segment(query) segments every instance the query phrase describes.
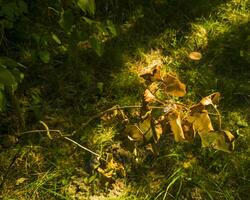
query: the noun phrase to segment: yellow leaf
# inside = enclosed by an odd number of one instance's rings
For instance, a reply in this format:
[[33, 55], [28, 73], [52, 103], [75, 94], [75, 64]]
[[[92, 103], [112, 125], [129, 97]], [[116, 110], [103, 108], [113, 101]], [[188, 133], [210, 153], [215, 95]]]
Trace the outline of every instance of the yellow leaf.
[[205, 133], [201, 135], [202, 147], [211, 147], [215, 149], [227, 152], [231, 152], [234, 148], [234, 139], [235, 139], [233, 135], [228, 131], [220, 130], [222, 131], [212, 131], [205, 134]]
[[147, 88], [144, 93], [144, 101], [148, 103], [151, 103], [155, 101], [155, 97]]
[[148, 90], [152, 93], [155, 93], [158, 89], [158, 83], [156, 82], [154, 82], [150, 84], [148, 88], [150, 89]]
[[204, 110], [201, 112], [193, 113], [193, 115], [188, 116], [187, 119], [188, 122], [193, 124], [193, 126], [194, 130], [200, 134], [200, 135], [205, 133], [205, 134], [209, 132], [214, 130], [209, 116], [207, 111], [205, 110]]
[[196, 60], [197, 61], [201, 59], [202, 58], [202, 54], [198, 52], [192, 52], [189, 54], [189, 58], [192, 60]]
[[161, 124], [157, 121], [156, 120], [153, 124], [152, 130], [155, 143], [156, 141], [157, 143], [160, 138], [163, 132]]
[[206, 106], [212, 104], [218, 104], [220, 99], [220, 93], [218, 92], [216, 92], [212, 94], [203, 98], [202, 99], [200, 102], [202, 105]]
[[171, 74], [167, 74], [163, 79], [163, 87], [166, 93], [173, 96], [181, 97], [185, 95], [186, 93], [186, 88], [185, 84], [181, 83], [177, 77], [175, 75]]
[[158, 65], [153, 65], [155, 66], [150, 66], [146, 68], [143, 69], [140, 74], [141, 77], [148, 81], [160, 81], [161, 79], [160, 68], [162, 68]]
[[193, 124], [188, 122], [189, 121], [184, 120], [183, 122], [182, 120], [182, 127], [184, 134], [185, 139], [189, 141], [189, 142], [193, 142], [195, 136], [195, 132], [193, 126]]
[[180, 115], [177, 111], [173, 111], [168, 114], [168, 119], [169, 119], [172, 132], [173, 132], [175, 141], [177, 142], [185, 140], [184, 133], [182, 128]]
[[144, 137], [143, 133], [138, 126], [129, 124], [130, 125], [127, 125], [124, 131], [126, 135], [127, 135], [130, 140], [137, 141], [143, 141]]
[[16, 185], [19, 185], [23, 183], [27, 180], [29, 179], [22, 177], [16, 180]]

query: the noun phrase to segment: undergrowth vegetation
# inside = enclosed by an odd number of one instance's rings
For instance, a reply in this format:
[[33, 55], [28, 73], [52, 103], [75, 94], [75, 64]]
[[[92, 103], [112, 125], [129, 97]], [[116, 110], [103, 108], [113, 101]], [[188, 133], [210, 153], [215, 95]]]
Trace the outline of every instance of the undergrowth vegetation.
[[249, 125], [250, 89], [249, 85], [250, 43], [249, 1], [245, 0], [191, 0], [130, 0], [126, 1], [62, 0], [45, 1], [15, 0], [0, 0], [0, 172], [0, 198], [5, 200], [14, 199], [86, 199], [95, 200], [176, 199], [247, 200], [250, 189], [250, 149], [249, 145], [250, 133]]

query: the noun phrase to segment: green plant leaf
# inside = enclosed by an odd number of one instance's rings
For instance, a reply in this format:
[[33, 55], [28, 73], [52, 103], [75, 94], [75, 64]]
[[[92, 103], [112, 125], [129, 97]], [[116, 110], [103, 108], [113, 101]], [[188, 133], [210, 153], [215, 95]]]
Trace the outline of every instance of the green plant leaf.
[[91, 25], [96, 23], [97, 22], [86, 17], [82, 17], [87, 24]]
[[61, 40], [58, 38], [58, 36], [53, 33], [52, 32], [51, 36], [54, 41], [58, 44], [60, 45], [61, 44]]
[[18, 3], [19, 9], [20, 14], [27, 13], [28, 11], [27, 4], [23, 1], [21, 0], [20, 2], [20, 0], [16, 3]]
[[0, 112], [4, 111], [5, 110], [6, 102], [5, 96], [2, 90], [0, 90]]
[[95, 0], [78, 0], [77, 3], [77, 4], [80, 8], [82, 11], [87, 12], [92, 15], [96, 14], [95, 13], [95, 8], [96, 8], [95, 4]]
[[17, 69], [13, 69], [12, 71], [11, 69], [11, 72], [15, 78], [16, 82], [18, 83], [22, 81], [24, 77], [24, 74], [22, 73]]
[[15, 78], [11, 72], [8, 69], [4, 68], [1, 64], [0, 67], [0, 82], [1, 84], [10, 86], [16, 84], [16, 82]]
[[115, 26], [112, 21], [108, 20], [107, 19], [107, 23], [108, 27], [107, 27], [112, 35], [115, 36], [117, 35], [117, 32]]
[[93, 37], [89, 39], [91, 46], [97, 54], [98, 56], [102, 56], [104, 50], [104, 46], [102, 42], [98, 41], [95, 37]]
[[39, 57], [43, 63], [47, 64], [48, 62], [49, 64], [50, 58], [50, 53], [46, 50], [42, 51], [41, 51], [38, 53]]
[[14, 21], [15, 13], [17, 9], [17, 7], [16, 2], [10, 2], [8, 3], [3, 5], [2, 8], [2, 15], [6, 17], [7, 19], [12, 20]]
[[69, 9], [67, 10], [63, 10], [61, 14], [61, 19], [59, 20], [59, 24], [64, 30], [64, 31], [68, 33], [69, 31], [70, 33], [71, 28], [74, 23], [74, 16], [71, 10]]
[[14, 68], [20, 67], [25, 68], [25, 66], [20, 63], [19, 63], [12, 59], [8, 57], [0, 57], [0, 64], [1, 64], [9, 68], [10, 69], [16, 69]]

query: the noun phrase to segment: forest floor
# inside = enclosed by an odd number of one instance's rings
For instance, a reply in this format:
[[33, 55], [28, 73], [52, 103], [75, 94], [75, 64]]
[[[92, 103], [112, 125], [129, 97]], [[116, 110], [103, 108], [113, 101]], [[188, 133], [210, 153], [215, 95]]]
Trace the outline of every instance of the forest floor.
[[[32, 71], [22, 85], [18, 94], [23, 107], [27, 108], [27, 131], [46, 129], [59, 130], [65, 137], [54, 131], [39, 133], [26, 133], [19, 136], [17, 145], [10, 136], [0, 148], [0, 198], [5, 200], [40, 199], [107, 200], [116, 199], [121, 200], [144, 199], [192, 199], [197, 200], [206, 199], [249, 200], [250, 182], [250, 130], [249, 126], [250, 112], [250, 27], [249, 2], [245, 0], [210, 1], [206, 0], [191, 5], [186, 1], [168, 1], [157, 1], [152, 8], [135, 7], [132, 17], [119, 27], [119, 37], [107, 41], [104, 54], [101, 58], [96, 59], [88, 55], [83, 55], [89, 68], [88, 75], [68, 69], [72, 66], [60, 66], [62, 71], [58, 71], [58, 66], [54, 68], [39, 66]], [[158, 145], [159, 153], [154, 155], [143, 148], [134, 148], [120, 136], [124, 132], [121, 126], [122, 119], [115, 112], [99, 113], [115, 106], [137, 106], [141, 104], [146, 84], [139, 75], [143, 68], [159, 62], [164, 72], [177, 74], [179, 78], [187, 87], [187, 94], [182, 98], [174, 98], [176, 102], [189, 105], [200, 102], [201, 98], [218, 91], [222, 97], [218, 108], [222, 116], [223, 129], [231, 131], [236, 138], [234, 150], [230, 153], [208, 148], [201, 148], [199, 144], [175, 143], [172, 134], [163, 135]], [[137, 110], [124, 109], [132, 119], [136, 114]], [[193, 58], [189, 55], [193, 52], [198, 52], [201, 57]], [[71, 137], [78, 145], [66, 139]], [[8, 123], [14, 123], [15, 119], [11, 119]], [[94, 152], [85, 151], [84, 147]], [[24, 90], [26, 95], [21, 95]]]

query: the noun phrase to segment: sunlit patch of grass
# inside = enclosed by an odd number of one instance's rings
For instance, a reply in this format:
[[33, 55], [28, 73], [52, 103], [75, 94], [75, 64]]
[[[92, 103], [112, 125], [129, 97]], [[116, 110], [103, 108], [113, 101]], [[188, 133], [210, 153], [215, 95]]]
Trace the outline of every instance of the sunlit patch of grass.
[[191, 25], [191, 30], [189, 35], [185, 36], [186, 44], [188, 48], [189, 46], [189, 51], [197, 51], [206, 48], [208, 44], [208, 33], [206, 29], [203, 24], [193, 23]]
[[114, 142], [113, 138], [114, 138], [117, 133], [115, 127], [104, 127], [101, 125], [98, 126], [98, 127], [92, 130], [92, 137], [91, 135], [90, 140], [93, 148], [93, 145], [101, 151], [106, 149], [102, 149], [113, 144]]
[[239, 24], [243, 23], [243, 24], [249, 21], [249, 1], [247, 0], [233, 0], [221, 5], [218, 9], [218, 18], [222, 20], [225, 23], [234, 24], [238, 23]]
[[[53, 171], [49, 171], [42, 173], [35, 174], [35, 179], [31, 177], [28, 177], [27, 180], [15, 187], [15, 189], [10, 190], [6, 190], [4, 195], [4, 199], [14, 199], [18, 198], [19, 199], [41, 199], [55, 197], [59, 197], [64, 199], [68, 199], [60, 193], [61, 186], [55, 182], [60, 178], [61, 178], [61, 174], [59, 170], [55, 170]], [[29, 176], [31, 175], [30, 173]]]
[[[222, 89], [223, 95], [222, 101], [230, 102], [233, 97], [235, 87], [238, 93], [248, 94], [248, 89], [240, 90], [240, 85], [245, 84], [244, 80], [237, 80], [233, 77], [224, 77], [224, 72], [228, 73], [230, 68], [224, 63], [234, 56], [236, 64], [230, 63], [232, 68], [239, 68], [238, 63], [240, 58], [248, 60], [247, 45], [238, 50], [238, 45], [242, 38], [245, 46], [249, 40], [243, 37], [248, 30], [246, 26], [249, 20], [249, 0], [231, 0], [219, 5], [208, 15], [188, 21], [189, 24], [172, 26], [170, 22], [165, 29], [154, 35], [160, 27], [156, 27], [148, 32], [147, 24], [142, 24], [138, 33], [134, 29], [139, 21], [144, 22], [143, 9], [139, 6], [121, 26], [121, 34], [127, 35], [117, 39], [119, 46], [114, 50], [110, 47], [115, 53], [109, 52], [104, 55], [99, 68], [111, 65], [115, 67], [121, 61], [123, 68], [114, 72], [107, 70], [110, 74], [101, 75], [102, 71], [97, 73], [104, 80], [97, 80], [91, 67], [78, 58], [79, 64], [84, 66], [79, 74], [75, 74], [73, 69], [69, 74], [61, 70], [60, 80], [52, 79], [48, 76], [45, 81], [53, 83], [47, 86], [51, 107], [47, 113], [53, 113], [63, 108], [61, 114], [52, 114], [57, 119], [47, 118], [49, 126], [75, 130], [75, 122], [80, 123], [93, 114], [103, 108], [117, 104], [122, 105], [140, 105], [144, 85], [139, 76], [140, 70], [154, 63], [159, 63], [168, 72], [176, 72], [187, 86], [188, 92], [185, 98], [192, 102], [218, 89]], [[247, 110], [240, 110], [229, 112], [231, 104], [225, 104], [223, 109], [225, 129], [233, 130], [233, 134], [237, 136], [235, 152], [228, 154], [202, 149], [196, 143], [184, 148], [185, 144], [178, 145], [166, 137], [161, 146], [160, 154], [157, 158], [149, 156], [140, 163], [133, 163], [135, 169], [125, 178], [133, 186], [128, 185], [126, 190], [115, 197], [107, 197], [103, 195], [100, 199], [112, 200], [159, 199], [229, 199], [247, 199], [250, 186], [249, 155], [250, 151], [249, 146], [250, 134]], [[74, 172], [75, 164], [83, 169], [86, 162], [90, 160], [84, 153], [70, 145], [62, 145], [63, 141], [47, 143], [46, 149], [42, 145], [24, 150], [11, 170], [12, 177], [5, 183], [9, 186], [4, 189], [4, 199], [74, 199], [76, 194], [83, 199], [86, 193], [79, 193], [78, 188], [83, 185], [85, 174], [68, 180]], [[116, 143], [115, 136], [120, 133], [114, 125], [108, 126], [97, 121], [100, 125], [92, 124], [78, 134], [82, 136], [82, 141], [98, 152], [105, 153], [109, 146]], [[1, 170], [5, 172], [9, 165], [4, 161], [13, 156], [1, 153]], [[188, 56], [191, 51], [198, 51], [203, 55], [200, 61], [189, 60]], [[71, 183], [75, 187], [73, 193], [65, 192]], [[20, 178], [27, 178], [24, 182], [16, 186], [16, 181]], [[217, 68], [222, 68], [223, 74], [219, 75], [215, 73]], [[98, 90], [96, 81], [103, 84], [103, 88]], [[218, 86], [223, 79], [225, 85]], [[241, 105], [241, 99], [237, 102], [237, 106]], [[204, 2], [202, 9], [207, 9]], [[117, 60], [113, 58], [122, 54]], [[154, 24], [154, 20], [146, 19]], [[239, 27], [240, 23], [244, 25], [243, 28]], [[174, 9], [179, 9], [171, 3]], [[77, 187], [72, 183], [77, 181]], [[93, 195], [98, 199], [94, 190]], [[164, 5], [167, 1], [161, 1]], [[177, 22], [180, 16], [176, 16]], [[61, 95], [65, 98], [57, 98]], [[123, 48], [121, 52], [117, 50]], [[247, 76], [246, 73], [240, 75]]]

